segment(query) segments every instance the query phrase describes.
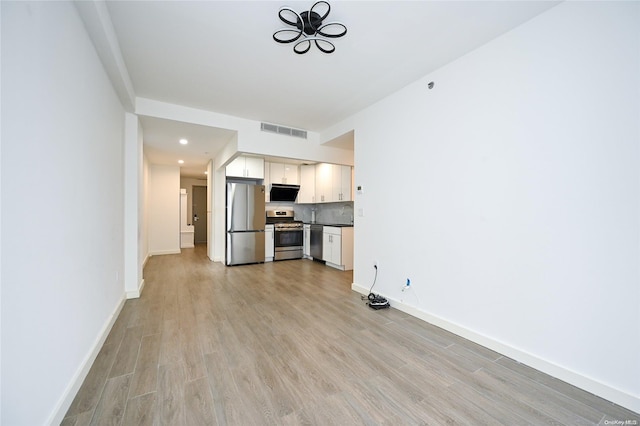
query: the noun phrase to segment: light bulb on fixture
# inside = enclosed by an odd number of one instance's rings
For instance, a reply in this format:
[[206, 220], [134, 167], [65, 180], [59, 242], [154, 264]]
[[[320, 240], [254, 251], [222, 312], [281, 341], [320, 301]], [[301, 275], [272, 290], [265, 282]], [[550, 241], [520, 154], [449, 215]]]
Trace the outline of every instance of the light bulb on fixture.
[[181, 145], [185, 145], [188, 144], [188, 140], [183, 138], [179, 140], [179, 142]]
[[178, 160], [179, 165], [180, 164], [184, 164], [184, 160]]

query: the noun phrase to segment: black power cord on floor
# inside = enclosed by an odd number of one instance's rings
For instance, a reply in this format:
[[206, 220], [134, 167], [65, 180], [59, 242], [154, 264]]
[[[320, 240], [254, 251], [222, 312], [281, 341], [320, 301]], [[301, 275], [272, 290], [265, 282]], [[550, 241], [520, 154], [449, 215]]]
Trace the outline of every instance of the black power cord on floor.
[[[377, 275], [378, 271], [377, 265], [374, 264], [375, 272], [374, 279], [368, 295], [367, 297], [368, 301], [367, 305], [373, 309], [377, 309], [376, 310], [390, 307], [390, 305], [387, 300], [387, 299], [379, 295], [374, 294], [372, 291], [377, 279]], [[365, 296], [361, 296], [361, 300], [365, 300]]]

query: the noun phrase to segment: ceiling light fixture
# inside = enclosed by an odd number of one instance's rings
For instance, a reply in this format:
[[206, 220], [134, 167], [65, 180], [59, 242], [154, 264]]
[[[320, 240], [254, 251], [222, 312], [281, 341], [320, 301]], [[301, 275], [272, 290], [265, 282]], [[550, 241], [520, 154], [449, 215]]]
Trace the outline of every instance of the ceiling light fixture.
[[335, 51], [335, 47], [333, 43], [322, 37], [331, 38], [338, 38], [344, 36], [347, 31], [346, 26], [339, 22], [332, 22], [323, 24], [324, 19], [327, 17], [330, 11], [330, 4], [326, 1], [317, 1], [310, 9], [299, 14], [291, 8], [287, 6], [280, 8], [278, 15], [281, 21], [296, 28], [297, 29], [284, 28], [276, 31], [273, 35], [273, 39], [277, 42], [285, 44], [295, 42], [293, 49], [295, 53], [303, 54], [309, 51], [311, 47], [312, 40], [319, 50], [325, 53], [331, 53]]
[[184, 164], [184, 160], [178, 160], [179, 165], [180, 164]]
[[181, 145], [185, 145], [188, 144], [188, 140], [183, 138], [179, 140], [179, 142]]

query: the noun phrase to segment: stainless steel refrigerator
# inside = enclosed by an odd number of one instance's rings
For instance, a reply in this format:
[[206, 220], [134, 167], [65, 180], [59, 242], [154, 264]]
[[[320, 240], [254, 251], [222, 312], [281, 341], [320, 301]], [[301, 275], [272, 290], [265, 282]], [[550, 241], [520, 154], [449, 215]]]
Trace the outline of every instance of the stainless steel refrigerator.
[[226, 265], [234, 265], [265, 262], [265, 185], [259, 185], [240, 183], [227, 183], [226, 194]]

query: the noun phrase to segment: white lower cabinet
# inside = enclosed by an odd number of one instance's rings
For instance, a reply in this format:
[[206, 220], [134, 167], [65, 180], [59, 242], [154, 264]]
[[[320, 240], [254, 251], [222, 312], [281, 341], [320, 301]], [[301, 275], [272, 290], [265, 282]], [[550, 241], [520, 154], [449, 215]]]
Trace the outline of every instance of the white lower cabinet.
[[304, 224], [303, 227], [303, 257], [306, 258], [311, 258], [310, 247], [310, 224]]
[[341, 227], [323, 226], [323, 259], [327, 265], [342, 270], [353, 270], [353, 227]]
[[275, 249], [274, 248], [274, 225], [265, 225], [265, 262], [270, 262], [274, 260]]
[[323, 260], [329, 264], [340, 265], [341, 261], [341, 232], [335, 233], [334, 231], [336, 228], [339, 232], [339, 228], [327, 227], [323, 227]]

